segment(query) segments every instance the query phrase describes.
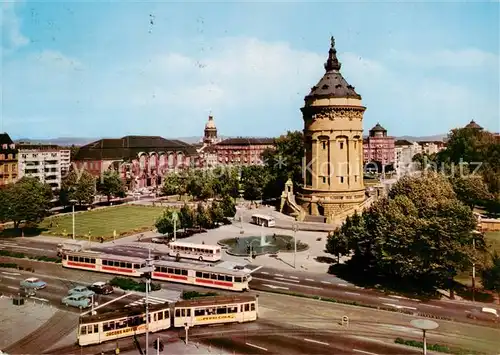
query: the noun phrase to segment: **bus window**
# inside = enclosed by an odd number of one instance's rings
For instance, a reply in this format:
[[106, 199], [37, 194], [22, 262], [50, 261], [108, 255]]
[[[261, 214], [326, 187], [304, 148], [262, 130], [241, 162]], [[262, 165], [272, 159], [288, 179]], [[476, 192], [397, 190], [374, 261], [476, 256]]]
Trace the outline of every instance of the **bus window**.
[[85, 325], [83, 327], [82, 325], [80, 329], [80, 333], [81, 335], [85, 335], [87, 334], [86, 329], [87, 331], [87, 326]]
[[255, 303], [251, 303], [251, 311], [255, 311], [256, 307], [255, 308]]

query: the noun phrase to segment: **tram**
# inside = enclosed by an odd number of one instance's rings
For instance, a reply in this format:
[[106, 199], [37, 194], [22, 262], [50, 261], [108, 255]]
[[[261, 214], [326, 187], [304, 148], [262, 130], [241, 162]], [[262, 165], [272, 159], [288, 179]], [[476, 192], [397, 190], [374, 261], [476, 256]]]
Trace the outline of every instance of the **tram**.
[[[195, 300], [181, 301], [169, 305], [168, 303], [153, 305], [149, 305], [149, 313], [148, 330], [153, 333], [171, 328], [183, 327], [187, 326], [191, 327], [195, 326], [238, 322], [239, 323], [255, 321], [258, 317], [258, 298], [254, 296], [223, 296], [219, 297], [206, 297]], [[97, 344], [130, 336], [146, 333], [146, 316], [144, 306], [135, 306], [127, 309], [96, 315], [80, 316], [77, 338], [79, 345], [83, 346]]]
[[[181, 283], [240, 292], [249, 290], [249, 283], [251, 280], [251, 274], [241, 270], [229, 270], [221, 267], [200, 265], [170, 261], [155, 261], [152, 279], [172, 282]], [[132, 277], [141, 277], [142, 273], [141, 269], [147, 266], [144, 259], [117, 255], [108, 254], [92, 251], [67, 251], [62, 257], [62, 267], [107, 273], [122, 275]]]

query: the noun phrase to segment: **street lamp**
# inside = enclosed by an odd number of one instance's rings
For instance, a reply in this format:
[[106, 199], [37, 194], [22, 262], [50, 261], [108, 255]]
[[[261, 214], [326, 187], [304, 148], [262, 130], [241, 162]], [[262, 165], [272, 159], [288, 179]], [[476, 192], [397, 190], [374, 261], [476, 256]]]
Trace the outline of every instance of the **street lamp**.
[[250, 262], [252, 262], [253, 250], [253, 243], [257, 241], [257, 242], [260, 240], [255, 239], [253, 240], [252, 241], [248, 243], [249, 249], [249, 258]]
[[473, 251], [472, 270], [472, 301], [475, 301], [475, 276], [476, 270], [475, 266], [476, 256], [476, 242], [475, 244], [476, 235], [480, 235], [481, 233], [477, 231], [473, 231], [473, 239], [472, 237]]
[[153, 260], [151, 256], [151, 249], [149, 249], [148, 257], [146, 260], [146, 267], [139, 269], [139, 272], [145, 276], [146, 280], [146, 295], [145, 299], [146, 321], [145, 327], [146, 333], [145, 331], [146, 337], [146, 349], [145, 354], [148, 355], [149, 343], [149, 298], [148, 300], [149, 295], [151, 280], [152, 272], [154, 271]]
[[75, 240], [75, 205], [78, 201], [74, 199], [72, 199], [68, 202], [70, 202], [72, 206], [72, 239]]
[[173, 221], [174, 227], [173, 234], [174, 232], [173, 236], [173, 240], [175, 243], [176, 239], [176, 233], [177, 225], [178, 215], [176, 211], [175, 210], [172, 214]]
[[410, 324], [414, 327], [423, 331], [423, 355], [427, 355], [426, 331], [429, 330], [433, 330], [438, 328], [439, 324], [431, 320], [423, 319], [415, 319], [410, 322]]
[[296, 258], [297, 248], [296, 237], [296, 233], [298, 229], [298, 225], [297, 223], [293, 223], [292, 225], [294, 241], [294, 268], [296, 268]]

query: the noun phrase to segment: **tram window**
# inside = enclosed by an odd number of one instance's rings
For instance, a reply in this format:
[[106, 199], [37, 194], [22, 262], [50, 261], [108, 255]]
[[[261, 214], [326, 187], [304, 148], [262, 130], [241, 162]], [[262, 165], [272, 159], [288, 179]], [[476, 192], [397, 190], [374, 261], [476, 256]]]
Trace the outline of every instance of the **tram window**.
[[85, 324], [83, 327], [82, 325], [80, 329], [80, 333], [81, 335], [85, 335], [87, 334], [86, 330], [87, 332], [87, 328]]
[[90, 263], [90, 259], [89, 258], [85, 258], [84, 261], [86, 263]]
[[225, 280], [225, 276], [223, 275], [218, 275], [218, 280], [224, 281]]
[[94, 324], [94, 333], [98, 333], [99, 331], [98, 324]]
[[119, 267], [120, 265], [121, 264], [117, 261], [114, 261], [113, 263], [115, 267]]
[[245, 310], [246, 312], [250, 310], [249, 304], [245, 304]]
[[169, 310], [168, 310], [166, 311], [165, 312], [165, 319], [170, 319]]
[[210, 274], [208, 273], [203, 273], [203, 278], [208, 279], [210, 278]]
[[132, 264], [130, 263], [128, 263], [126, 264], [127, 268], [131, 269], [132, 268]]
[[194, 314], [194, 316], [204, 316], [205, 314], [205, 309], [195, 309]]
[[181, 271], [181, 275], [187, 276], [188, 275], [188, 271], [184, 269], [182, 270]]
[[180, 309], [176, 309], [175, 312], [175, 317], [180, 317]]
[[93, 258], [91, 258], [90, 261], [93, 265], [94, 264], [96, 263], [96, 260]]
[[238, 313], [238, 308], [237, 306], [233, 306], [233, 307], [228, 308], [228, 313]]
[[180, 275], [181, 274], [181, 270], [179, 269], [175, 269], [175, 273], [176, 275]]
[[255, 311], [256, 307], [255, 308], [255, 303], [251, 303], [251, 311]]
[[68, 260], [73, 261], [73, 256], [68, 256]]
[[153, 321], [155, 321], [156, 323], [157, 319], [157, 313], [154, 313], [153, 316]]
[[109, 323], [103, 323], [103, 331], [105, 331], [105, 332], [110, 330], [110, 328]]
[[217, 309], [217, 314], [227, 314], [228, 312], [227, 313], [227, 309], [226, 307], [222, 307]]
[[126, 267], [126, 263], [124, 262], [120, 262], [120, 267], [125, 268]]
[[217, 274], [211, 274], [211, 279], [216, 280], [217, 280]]
[[107, 260], [102, 260], [102, 264], [104, 265], [108, 265], [108, 264]]
[[174, 274], [174, 269], [172, 268], [168, 268], [168, 271], [166, 271], [170, 274]]
[[232, 276], [228, 275], [226, 275], [225, 278], [226, 281], [231, 282], [233, 281]]
[[140, 268], [139, 267], [139, 265], [137, 264], [133, 264], [133, 268], [136, 269]]
[[240, 277], [235, 277], [235, 282], [236, 282], [239, 283], [237, 282], [241, 283], [242, 282], [242, 278]]
[[186, 309], [182, 309], [181, 313], [183, 318], [184, 317], [186, 316]]
[[93, 328], [92, 325], [88, 325], [87, 328], [87, 332], [88, 334], [92, 334], [93, 333], [92, 328]]
[[191, 309], [187, 309], [187, 317], [190, 317], [191, 315]]
[[163, 312], [159, 312], [158, 315], [158, 320], [162, 320], [163, 318], [163, 314], [164, 316]]
[[196, 277], [202, 277], [202, 273], [197, 271], [196, 273]]

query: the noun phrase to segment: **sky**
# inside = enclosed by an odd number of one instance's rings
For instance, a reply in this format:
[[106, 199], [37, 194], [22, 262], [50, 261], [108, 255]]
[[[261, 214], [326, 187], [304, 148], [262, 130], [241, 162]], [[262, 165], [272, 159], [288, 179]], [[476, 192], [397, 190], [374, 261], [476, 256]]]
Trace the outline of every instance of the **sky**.
[[335, 37], [342, 74], [362, 97], [366, 110], [363, 123], [365, 133], [379, 121], [393, 136], [424, 136], [447, 133], [452, 128], [463, 126], [473, 119], [488, 130], [500, 132], [499, 25], [499, 2], [282, 2], [246, 2], [74, 1], [8, 1], [1, 4], [1, 130], [16, 138], [92, 137], [119, 137], [130, 134], [170, 137], [201, 136], [209, 113], [213, 115], [220, 136], [277, 136], [289, 130], [303, 130], [303, 122], [300, 110], [304, 103], [304, 97], [323, 75], [331, 37]]

